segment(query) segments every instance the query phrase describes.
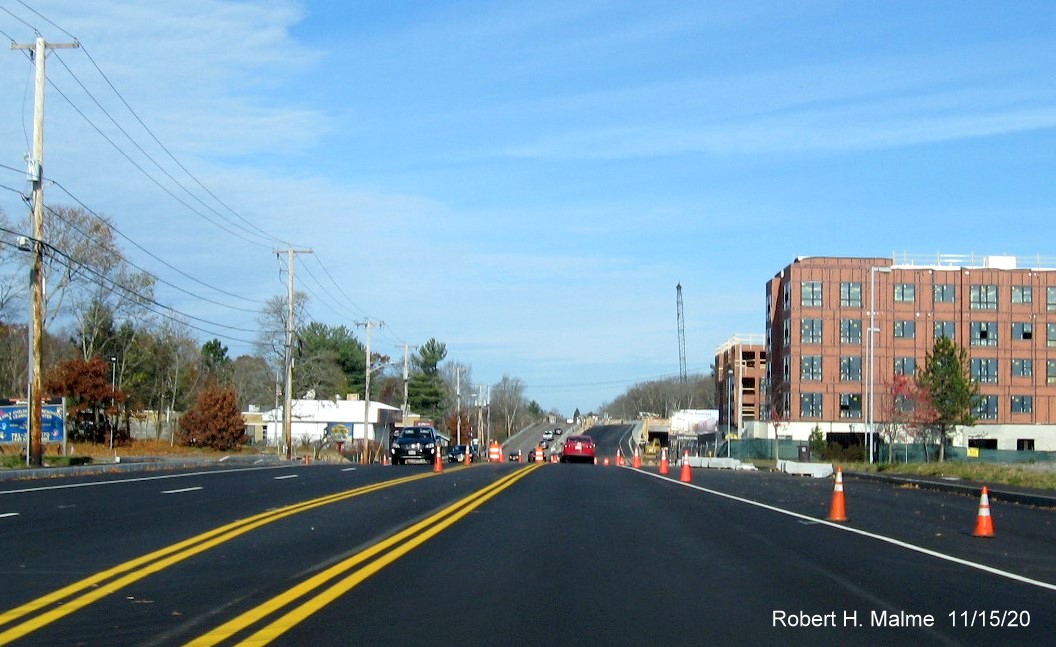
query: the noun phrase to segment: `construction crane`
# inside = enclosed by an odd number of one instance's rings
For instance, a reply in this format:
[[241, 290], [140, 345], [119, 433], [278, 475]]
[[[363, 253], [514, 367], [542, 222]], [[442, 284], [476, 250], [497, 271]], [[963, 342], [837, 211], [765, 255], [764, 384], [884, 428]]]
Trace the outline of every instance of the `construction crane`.
[[679, 282], [676, 286], [677, 300], [677, 327], [679, 350], [680, 372], [680, 381], [684, 383], [688, 382], [685, 342], [685, 332], [683, 308], [682, 286]]

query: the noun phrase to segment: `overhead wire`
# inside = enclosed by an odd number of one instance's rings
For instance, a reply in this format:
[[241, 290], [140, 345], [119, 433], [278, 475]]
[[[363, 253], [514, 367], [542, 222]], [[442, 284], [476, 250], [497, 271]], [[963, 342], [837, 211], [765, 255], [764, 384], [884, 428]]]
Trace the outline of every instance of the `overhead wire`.
[[[185, 272], [165, 261], [122, 232], [111, 222], [103, 218], [57, 181], [49, 180], [49, 183], [60, 189], [87, 212], [134, 246], [158, 262], [188, 279], [200, 285], [223, 295], [264, 306], [265, 302], [227, 291], [207, 283]], [[194, 294], [167, 281], [148, 271], [133, 265], [138, 269], [149, 274], [161, 282], [183, 292], [207, 302], [223, 306], [230, 309], [248, 312], [258, 312], [258, 310], [250, 310], [224, 303], [217, 302]]]
[[[182, 312], [158, 302], [154, 298], [141, 294], [109, 277], [87, 264], [75, 258], [65, 251], [45, 241], [40, 241], [28, 236], [29, 239], [42, 244], [47, 249], [63, 257], [68, 268], [72, 264], [94, 276], [100, 281], [105, 282], [112, 289], [120, 291], [135, 299], [153, 313], [196, 330], [234, 341], [251, 344], [256, 341], [243, 339], [224, 333], [218, 333], [214, 330], [204, 328], [189, 323], [183, 319], [194, 321], [217, 328], [240, 332], [259, 334], [275, 331], [251, 329], [228, 325], [212, 321]], [[14, 235], [21, 236], [22, 234], [4, 227], [0, 227], [0, 231]], [[150, 308], [146, 304], [158, 308], [158, 310]]]
[[[19, 0], [22, 6], [77, 42], [85, 56], [135, 120], [168, 157], [205, 193], [249, 228], [257, 232], [253, 235], [290, 246], [288, 242], [267, 232], [240, 214], [221, 199], [194, 175], [155, 134], [132, 107], [80, 40], [75, 36], [24, 2]], [[227, 233], [257, 246], [265, 246], [217, 222], [186, 202], [164, 185], [126, 152], [110, 137], [49, 77], [48, 82], [84, 120], [120, 154], [152, 183], [184, 207]], [[226, 223], [247, 233], [251, 233], [207, 204], [170, 173], [136, 141], [85, 85], [73, 70], [56, 53], [56, 58], [96, 106], [127, 139], [171, 181], [193, 199]], [[219, 293], [260, 304], [264, 302], [235, 295], [205, 283], [163, 261], [114, 227], [111, 223], [106, 223], [120, 236], [162, 264], [189, 279]], [[314, 259], [346, 303], [369, 319], [369, 315], [345, 293], [321, 258]], [[159, 281], [180, 291], [210, 303], [216, 302], [194, 294], [133, 265]], [[52, 182], [96, 218], [100, 217], [58, 182]], [[318, 278], [306, 270], [321, 291], [335, 301], [340, 302]], [[406, 343], [389, 327], [385, 327], [384, 336]], [[3, 10], [39, 34], [39, 30], [8, 10]], [[333, 307], [317, 294], [312, 293], [316, 300]], [[227, 304], [219, 304], [237, 310], [241, 309]], [[19, 172], [22, 170], [4, 167]], [[344, 309], [339, 304], [337, 310]]]
[[[20, 4], [71, 38], [78, 42], [80, 49], [103, 79], [128, 111], [151, 138], [182, 171], [212, 198], [234, 216], [266, 238], [284, 245], [293, 246], [293, 244], [267, 232], [229, 206], [193, 174], [171, 151], [156, 135], [125, 98], [91, 54], [87, 47], [75, 36], [29, 6], [24, 1], [19, 0]], [[189, 193], [191, 193], [170, 175], [166, 174]], [[80, 85], [80, 81], [72, 71], [70, 72]], [[155, 164], [161, 169], [161, 165], [152, 159]], [[206, 207], [221, 217], [214, 209]], [[90, 92], [85, 88], [86, 93], [92, 96]], [[134, 144], [132, 138], [125, 133]], [[204, 201], [199, 201], [205, 206]], [[107, 113], [107, 117], [113, 118]]]

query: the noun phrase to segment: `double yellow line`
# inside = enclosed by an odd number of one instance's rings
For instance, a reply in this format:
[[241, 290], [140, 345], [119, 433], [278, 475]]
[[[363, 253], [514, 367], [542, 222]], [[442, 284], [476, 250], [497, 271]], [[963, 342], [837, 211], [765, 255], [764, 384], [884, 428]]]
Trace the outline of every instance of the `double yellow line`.
[[310, 595], [310, 597], [241, 641], [240, 645], [261, 645], [271, 642], [387, 566], [449, 527], [504, 490], [543, 465], [537, 464], [519, 470], [468, 496], [427, 518], [373, 546], [325, 570], [187, 644], [193, 647], [212, 646], [231, 638], [255, 624]]
[[391, 487], [434, 476], [434, 473], [424, 473], [366, 486], [261, 513], [217, 528], [100, 572], [0, 614], [0, 628], [50, 606], [53, 608], [0, 632], [0, 645], [5, 645], [85, 607], [100, 599], [150, 575], [260, 527], [302, 512]]

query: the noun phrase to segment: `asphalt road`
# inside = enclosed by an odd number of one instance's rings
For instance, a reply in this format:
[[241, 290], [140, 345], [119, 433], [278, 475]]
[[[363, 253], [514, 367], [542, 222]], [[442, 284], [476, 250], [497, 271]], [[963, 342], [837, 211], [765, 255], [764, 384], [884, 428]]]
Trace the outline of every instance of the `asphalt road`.
[[1011, 505], [993, 506], [996, 538], [970, 537], [979, 501], [968, 497], [847, 479], [848, 524], [825, 522], [833, 482], [777, 474], [694, 470], [690, 485], [646, 470], [586, 465], [508, 464], [450, 468], [436, 475], [429, 466], [286, 466], [278, 468], [9, 482], [0, 484], [0, 644], [85, 645], [251, 644], [396, 645], [586, 644], [635, 645], [680, 641], [690, 644], [965, 644], [1048, 644], [1056, 624], [1056, 511]]

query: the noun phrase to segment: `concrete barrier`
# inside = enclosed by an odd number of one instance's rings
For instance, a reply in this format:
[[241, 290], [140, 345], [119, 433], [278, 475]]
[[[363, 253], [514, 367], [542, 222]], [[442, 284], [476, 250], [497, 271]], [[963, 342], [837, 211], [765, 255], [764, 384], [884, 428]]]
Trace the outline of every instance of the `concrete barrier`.
[[833, 475], [834, 471], [831, 464], [815, 463], [807, 463], [785, 460], [777, 461], [777, 470], [783, 472], [795, 475], [805, 475], [817, 478], [825, 478]]

